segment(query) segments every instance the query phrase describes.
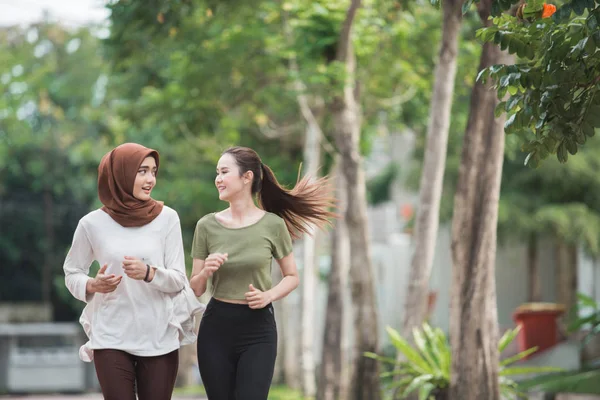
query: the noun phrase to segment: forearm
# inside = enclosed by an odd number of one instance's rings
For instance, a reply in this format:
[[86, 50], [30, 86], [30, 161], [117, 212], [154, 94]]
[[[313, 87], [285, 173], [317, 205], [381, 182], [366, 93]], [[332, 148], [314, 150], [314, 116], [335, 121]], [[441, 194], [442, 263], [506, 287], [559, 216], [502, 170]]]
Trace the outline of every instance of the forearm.
[[279, 300], [289, 295], [292, 291], [298, 287], [299, 283], [299, 277], [296, 275], [287, 275], [289, 276], [284, 276], [282, 280], [274, 287], [268, 291], [270, 295], [272, 302]]
[[167, 293], [176, 293], [184, 288], [186, 279], [185, 273], [177, 269], [172, 269], [151, 267], [150, 271], [148, 284], [160, 291]]
[[203, 295], [206, 291], [208, 278], [205, 277], [203, 273], [199, 273], [197, 274], [192, 276], [190, 280], [190, 285], [196, 296], [199, 297]]

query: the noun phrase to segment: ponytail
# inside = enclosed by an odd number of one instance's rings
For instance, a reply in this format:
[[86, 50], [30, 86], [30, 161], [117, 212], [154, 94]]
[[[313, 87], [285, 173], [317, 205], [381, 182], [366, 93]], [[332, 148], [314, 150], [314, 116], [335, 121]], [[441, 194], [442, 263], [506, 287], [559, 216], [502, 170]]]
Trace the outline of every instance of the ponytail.
[[335, 206], [335, 200], [331, 195], [331, 185], [328, 177], [316, 179], [306, 176], [299, 180], [291, 191], [286, 189], [279, 184], [272, 170], [266, 165], [261, 163], [262, 180], [258, 198], [260, 206], [266, 211], [273, 213], [283, 218], [292, 237], [299, 238], [302, 233], [310, 233], [309, 226], [315, 224], [319, 229], [331, 224], [330, 219], [338, 216], [330, 210]]
[[252, 193], [257, 195], [260, 207], [283, 218], [290, 233], [293, 238], [299, 238], [301, 234], [310, 232], [310, 225], [315, 225], [320, 228], [330, 225], [330, 219], [338, 216], [332, 210], [335, 205], [335, 199], [331, 196], [332, 191], [328, 177], [313, 179], [306, 176], [298, 181], [293, 189], [287, 190], [279, 184], [272, 170], [266, 165], [262, 163], [257, 153], [250, 148], [237, 146], [227, 149], [223, 154], [233, 155], [240, 170], [240, 175], [248, 171], [253, 171]]

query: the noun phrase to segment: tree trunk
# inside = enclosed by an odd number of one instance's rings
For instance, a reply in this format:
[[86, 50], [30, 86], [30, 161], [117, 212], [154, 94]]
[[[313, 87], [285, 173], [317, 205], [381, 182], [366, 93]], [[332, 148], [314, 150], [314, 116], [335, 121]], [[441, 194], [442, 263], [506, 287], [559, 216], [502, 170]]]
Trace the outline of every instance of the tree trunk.
[[318, 383], [317, 400], [342, 400], [342, 388], [345, 384], [342, 374], [342, 334], [344, 309], [343, 304], [343, 289], [347, 280], [344, 275], [345, 267], [350, 262], [350, 254], [349, 239], [344, 217], [347, 202], [346, 197], [344, 176], [339, 167], [341, 162], [337, 156], [334, 180], [336, 184], [336, 197], [339, 201], [338, 206], [341, 216], [337, 219], [336, 224], [332, 232], [331, 259], [331, 266], [328, 281], [328, 293], [321, 365]]
[[528, 297], [528, 302], [539, 302], [542, 300], [541, 283], [539, 274], [538, 257], [538, 252], [537, 235], [533, 232], [529, 237], [527, 249], [528, 249], [528, 280], [529, 284]]
[[371, 261], [367, 219], [367, 207], [365, 179], [360, 152], [359, 143], [361, 122], [359, 105], [355, 93], [355, 59], [351, 39], [352, 26], [357, 11], [360, 6], [360, 0], [352, 0], [340, 34], [336, 59], [344, 65], [346, 71], [343, 92], [334, 97], [332, 108], [335, 142], [341, 157], [341, 168], [346, 178], [347, 208], [345, 214], [350, 242], [350, 271], [354, 318], [354, 357], [351, 394], [354, 399], [380, 399], [379, 364], [374, 360], [364, 357], [364, 352], [378, 352], [378, 318], [375, 295], [373, 266]]
[[[312, 235], [304, 235], [303, 242], [303, 276], [302, 299], [302, 384], [305, 397], [314, 397], [316, 393], [316, 388], [315, 359], [313, 351], [314, 345], [313, 341], [316, 309], [315, 305], [318, 270], [316, 266], [316, 241], [313, 235], [317, 234], [313, 226], [310, 228]], [[306, 134], [304, 150], [305, 173], [313, 177], [317, 177], [320, 158], [320, 129], [313, 124], [309, 123], [306, 129]]]
[[[504, 148], [504, 117], [494, 119], [494, 110], [498, 102], [495, 91], [488, 86], [477, 82], [472, 91], [469, 119], [464, 139], [458, 184], [455, 198], [452, 231], [452, 249], [453, 271], [452, 275], [450, 332], [452, 356], [450, 395], [451, 400], [500, 400], [498, 373], [498, 332], [495, 273], [497, 216]], [[502, 52], [495, 44], [488, 43], [483, 46], [479, 70], [495, 64], [510, 63], [511, 57]], [[492, 0], [482, 0], [478, 6], [481, 19], [488, 26]]]
[[[285, 298], [273, 303], [275, 315], [277, 334], [279, 339], [277, 342], [277, 354], [272, 382], [272, 384], [285, 384], [284, 366], [285, 362], [284, 339], [283, 326], [285, 323], [285, 316], [282, 311], [282, 303]], [[272, 262], [271, 274], [273, 286], [275, 286], [282, 280], [280, 269], [275, 261]]]
[[459, 35], [462, 19], [462, 0], [450, 0], [442, 2], [443, 15], [442, 40], [435, 72], [433, 96], [430, 109], [429, 122], [422, 174], [420, 183], [419, 204], [417, 211], [414, 237], [415, 241], [415, 248], [412, 258], [405, 303], [402, 331], [405, 338], [412, 338], [412, 329], [422, 324], [426, 317], [430, 278], [434, 255], [439, 223], [439, 212], [446, 159], [448, 135], [457, 64]]
[[281, 336], [277, 342], [281, 341], [283, 346], [283, 373], [285, 384], [289, 387], [296, 390], [300, 389], [301, 377], [299, 357], [300, 355], [297, 337], [300, 329], [300, 324], [297, 319], [298, 316], [297, 309], [299, 305], [291, 304], [291, 298], [288, 296], [280, 301], [281, 312], [279, 313], [282, 323], [280, 324]]

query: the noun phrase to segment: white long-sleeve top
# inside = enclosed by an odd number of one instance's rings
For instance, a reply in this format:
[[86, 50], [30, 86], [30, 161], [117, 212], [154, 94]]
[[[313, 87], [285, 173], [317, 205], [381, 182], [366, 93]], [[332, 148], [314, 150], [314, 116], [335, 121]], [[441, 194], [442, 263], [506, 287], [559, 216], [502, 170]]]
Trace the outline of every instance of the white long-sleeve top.
[[[88, 303], [80, 320], [90, 340], [79, 352], [83, 361], [92, 361], [94, 349], [116, 349], [140, 356], [154, 356], [166, 354], [180, 347], [179, 333], [173, 303], [174, 296], [188, 285], [186, 276], [183, 244], [179, 216], [173, 209], [164, 206], [162, 213], [151, 222], [141, 227], [123, 227], [102, 210], [95, 210], [81, 219], [75, 232], [73, 242], [64, 264], [66, 286], [75, 298]], [[92, 278], [88, 275], [91, 264], [96, 259], [101, 266], [108, 264], [106, 274], [123, 275], [122, 279], [116, 290], [110, 293], [86, 294], [86, 282]], [[157, 269], [152, 282], [128, 278], [121, 267], [125, 256], [135, 257]]]

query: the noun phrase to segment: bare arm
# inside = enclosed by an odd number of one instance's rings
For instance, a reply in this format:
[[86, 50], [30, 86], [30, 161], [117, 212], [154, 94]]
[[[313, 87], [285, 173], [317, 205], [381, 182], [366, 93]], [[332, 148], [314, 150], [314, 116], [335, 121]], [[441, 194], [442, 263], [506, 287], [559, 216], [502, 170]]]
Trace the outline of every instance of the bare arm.
[[196, 296], [200, 296], [205, 293], [208, 280], [213, 274], [227, 259], [227, 254], [215, 253], [208, 256], [206, 260], [193, 258], [193, 268], [190, 280], [190, 285]]
[[267, 292], [270, 294], [271, 302], [279, 300], [285, 297], [298, 287], [300, 282], [296, 264], [293, 252], [288, 255], [278, 260], [277, 261], [280, 267], [283, 277], [279, 283]]

